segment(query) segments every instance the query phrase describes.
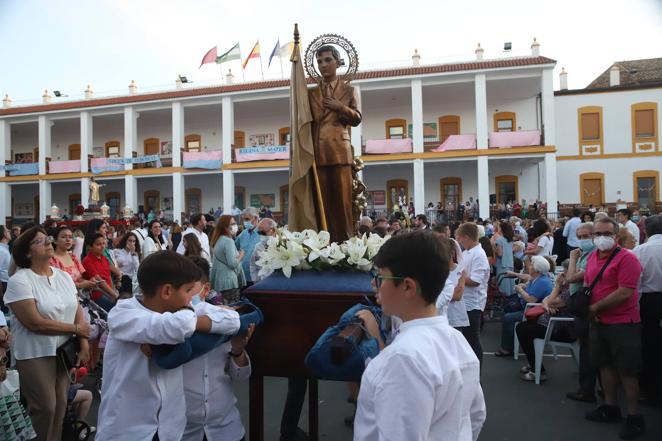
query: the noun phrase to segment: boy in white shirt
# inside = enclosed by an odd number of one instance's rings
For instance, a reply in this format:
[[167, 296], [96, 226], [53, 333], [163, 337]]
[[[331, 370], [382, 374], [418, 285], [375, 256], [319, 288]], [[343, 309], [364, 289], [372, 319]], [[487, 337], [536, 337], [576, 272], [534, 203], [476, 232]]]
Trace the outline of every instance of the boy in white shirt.
[[403, 321], [396, 339], [368, 364], [362, 378], [354, 427], [354, 441], [468, 441], [477, 439], [486, 416], [484, 399], [479, 380], [479, 362], [465, 338], [449, 325], [445, 317], [439, 316], [435, 303], [449, 273], [449, 251], [430, 231], [417, 231], [412, 233], [395, 236], [384, 244], [375, 258], [378, 273], [374, 280], [378, 299], [384, 314], [399, 317]]
[[104, 369], [101, 406], [99, 411], [97, 441], [180, 441], [186, 424], [186, 407], [181, 367], [168, 370], [158, 368], [141, 350], [141, 345], [172, 345], [181, 343], [196, 331], [221, 334], [234, 334], [240, 326], [238, 312], [202, 304], [194, 310], [190, 304], [192, 296], [200, 291], [200, 271], [189, 259], [170, 251], [155, 252], [144, 260], [139, 268], [137, 276], [143, 295], [141, 301], [134, 297], [119, 301], [108, 316], [109, 334], [104, 353]]

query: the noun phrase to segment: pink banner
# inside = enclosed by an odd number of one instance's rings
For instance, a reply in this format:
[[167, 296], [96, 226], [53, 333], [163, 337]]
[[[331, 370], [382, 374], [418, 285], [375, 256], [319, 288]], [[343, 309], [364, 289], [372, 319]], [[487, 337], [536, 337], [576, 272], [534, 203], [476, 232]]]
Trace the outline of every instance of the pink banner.
[[407, 153], [412, 152], [412, 138], [406, 138], [404, 139], [392, 139], [372, 140], [368, 140], [366, 144], [366, 153], [375, 154]]
[[49, 161], [49, 173], [55, 174], [62, 173], [73, 173], [81, 171], [81, 165], [80, 160], [69, 160], [65, 161]]
[[476, 134], [465, 134], [463, 135], [451, 135], [438, 147], [431, 151], [438, 152], [457, 150], [467, 150], [476, 149]]
[[235, 151], [237, 162], [260, 161], [269, 160], [289, 160], [289, 146], [285, 145], [283, 146], [261, 146], [240, 148]]
[[540, 145], [541, 135], [540, 131], [536, 130], [530, 131], [500, 132], [490, 132], [489, 137], [489, 148], [509, 147], [513, 147], [536, 146]]

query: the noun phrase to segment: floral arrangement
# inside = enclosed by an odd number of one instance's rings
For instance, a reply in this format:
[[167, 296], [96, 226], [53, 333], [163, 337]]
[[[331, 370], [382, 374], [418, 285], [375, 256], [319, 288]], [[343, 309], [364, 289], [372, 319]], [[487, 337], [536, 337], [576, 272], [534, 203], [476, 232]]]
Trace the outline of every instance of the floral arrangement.
[[82, 216], [83, 215], [85, 211], [85, 207], [81, 204], [78, 205], [77, 204], [74, 210], [74, 214], [78, 216]]
[[263, 278], [280, 269], [286, 277], [290, 278], [293, 269], [304, 270], [323, 270], [332, 269], [354, 271], [370, 271], [373, 265], [372, 261], [383, 244], [390, 236], [383, 238], [376, 234], [363, 235], [363, 237], [353, 237], [340, 244], [330, 241], [330, 234], [326, 231], [316, 232], [312, 230], [305, 230], [301, 232], [291, 232], [286, 229], [278, 229], [276, 236], [268, 238], [265, 250], [259, 253], [256, 263], [260, 268], [259, 275]]

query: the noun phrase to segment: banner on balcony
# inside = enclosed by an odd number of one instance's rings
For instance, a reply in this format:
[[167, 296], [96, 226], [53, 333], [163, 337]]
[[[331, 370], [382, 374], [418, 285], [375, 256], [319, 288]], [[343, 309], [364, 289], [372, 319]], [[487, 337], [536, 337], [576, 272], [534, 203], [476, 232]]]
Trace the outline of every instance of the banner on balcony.
[[243, 162], [267, 160], [289, 160], [289, 146], [285, 145], [280, 146], [261, 146], [240, 148], [236, 150], [236, 158], [237, 162]]
[[0, 170], [8, 171], [10, 176], [39, 175], [39, 163], [22, 163], [20, 164], [11, 164], [0, 166]]
[[98, 174], [109, 171], [121, 171], [124, 169], [122, 165], [118, 164], [112, 164], [108, 162], [110, 158], [105, 158], [91, 158], [91, 164], [90, 171], [94, 174]]
[[216, 170], [221, 168], [222, 164], [222, 150], [212, 150], [214, 151], [194, 152], [183, 152], [183, 168], [195, 168]]
[[536, 146], [540, 145], [541, 137], [541, 132], [537, 130], [533, 130], [529, 131], [499, 132], [489, 132], [489, 147], [492, 148], [515, 147]]
[[412, 153], [412, 138], [406, 138], [404, 139], [392, 139], [372, 140], [368, 140], [366, 144], [366, 153], [373, 154], [409, 153]]
[[55, 174], [64, 173], [75, 173], [81, 171], [81, 165], [80, 160], [67, 160], [63, 161], [49, 161], [49, 173]]

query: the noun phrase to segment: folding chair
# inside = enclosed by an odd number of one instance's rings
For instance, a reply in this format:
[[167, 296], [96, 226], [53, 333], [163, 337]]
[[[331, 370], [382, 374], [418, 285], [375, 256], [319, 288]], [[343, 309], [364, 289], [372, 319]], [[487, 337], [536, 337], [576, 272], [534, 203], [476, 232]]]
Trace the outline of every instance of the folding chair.
[[551, 340], [555, 323], [566, 322], [574, 322], [575, 319], [570, 317], [551, 317], [548, 325], [544, 339], [534, 338], [535, 364], [535, 384], [540, 384], [542, 361], [544, 354], [544, 350], [547, 345], [552, 346], [553, 355], [555, 360], [558, 360], [557, 348], [565, 348], [570, 349], [572, 355], [578, 366], [579, 364], [580, 350], [580, 345], [578, 340], [570, 343]]

